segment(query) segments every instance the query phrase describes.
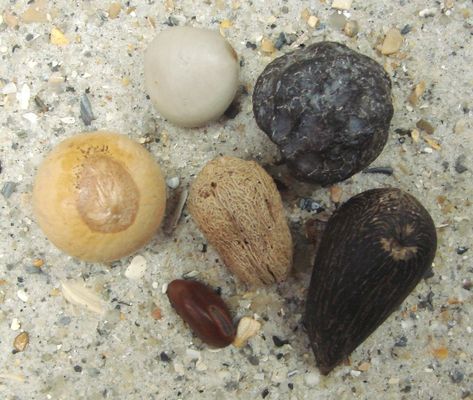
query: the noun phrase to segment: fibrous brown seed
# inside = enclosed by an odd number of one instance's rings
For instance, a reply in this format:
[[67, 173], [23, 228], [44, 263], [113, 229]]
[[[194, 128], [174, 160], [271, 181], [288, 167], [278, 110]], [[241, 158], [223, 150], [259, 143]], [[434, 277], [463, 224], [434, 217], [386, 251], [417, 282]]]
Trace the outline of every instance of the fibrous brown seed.
[[436, 233], [433, 221], [426, 209], [411, 195], [398, 189], [374, 189], [362, 193], [352, 198], [340, 207], [329, 220], [321, 241], [316, 257], [306, 304], [306, 324], [310, 340], [319, 369], [325, 375], [345, 359], [359, 345], [399, 306], [422, 278], [432, 263], [436, 249]]
[[214, 246], [227, 266], [242, 280], [248, 283], [258, 285], [279, 282], [286, 278], [292, 264], [292, 241], [281, 199], [274, 182], [264, 169], [255, 162], [232, 157], [220, 157], [206, 164], [193, 183], [188, 200], [188, 208], [193, 218], [210, 243]]

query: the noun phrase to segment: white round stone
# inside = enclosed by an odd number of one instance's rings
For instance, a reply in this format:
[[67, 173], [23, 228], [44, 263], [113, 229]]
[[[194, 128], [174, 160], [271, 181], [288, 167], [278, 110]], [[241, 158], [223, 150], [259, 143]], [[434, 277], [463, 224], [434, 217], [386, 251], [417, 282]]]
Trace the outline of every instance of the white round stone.
[[189, 27], [174, 27], [160, 32], [149, 45], [146, 52], [144, 61], [145, 73], [145, 88], [158, 112], [165, 118], [176, 125], [184, 127], [197, 127], [219, 118], [232, 102], [237, 91], [239, 80], [239, 64], [238, 57], [231, 45], [216, 31], [205, 29]]

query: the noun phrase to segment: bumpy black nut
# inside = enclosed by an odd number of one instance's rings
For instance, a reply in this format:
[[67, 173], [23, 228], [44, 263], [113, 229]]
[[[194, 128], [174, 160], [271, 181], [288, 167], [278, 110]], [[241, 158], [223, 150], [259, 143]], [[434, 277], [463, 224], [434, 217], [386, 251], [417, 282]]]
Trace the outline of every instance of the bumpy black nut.
[[328, 184], [346, 179], [369, 165], [381, 152], [387, 140], [389, 127], [393, 112], [391, 97], [391, 82], [389, 77], [380, 65], [372, 59], [356, 52], [341, 44], [333, 42], [319, 42], [287, 54], [276, 59], [268, 65], [258, 79], [253, 93], [253, 109], [257, 124], [279, 147], [283, 157], [292, 173], [300, 179], [323, 184]]

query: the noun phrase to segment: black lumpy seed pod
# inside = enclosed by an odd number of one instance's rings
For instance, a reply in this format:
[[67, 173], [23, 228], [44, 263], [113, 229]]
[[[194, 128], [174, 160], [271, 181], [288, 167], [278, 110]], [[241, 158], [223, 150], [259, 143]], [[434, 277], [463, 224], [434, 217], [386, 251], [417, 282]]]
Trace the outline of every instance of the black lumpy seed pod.
[[374, 60], [350, 49], [342, 44], [334, 42], [319, 42], [279, 57], [267, 66], [257, 80], [253, 95], [253, 110], [257, 124], [279, 147], [283, 158], [292, 172], [300, 179], [321, 184], [328, 184], [346, 179], [369, 165], [381, 152], [387, 140], [390, 122], [393, 115], [393, 107], [391, 97], [391, 81], [384, 69]]
[[336, 366], [347, 358], [403, 301], [418, 283], [431, 265], [435, 255], [437, 242], [435, 226], [427, 210], [411, 195], [398, 189], [385, 188], [369, 190], [353, 197], [341, 206], [328, 221], [316, 257], [307, 298], [305, 320], [310, 342], [319, 368], [323, 374], [327, 374]]

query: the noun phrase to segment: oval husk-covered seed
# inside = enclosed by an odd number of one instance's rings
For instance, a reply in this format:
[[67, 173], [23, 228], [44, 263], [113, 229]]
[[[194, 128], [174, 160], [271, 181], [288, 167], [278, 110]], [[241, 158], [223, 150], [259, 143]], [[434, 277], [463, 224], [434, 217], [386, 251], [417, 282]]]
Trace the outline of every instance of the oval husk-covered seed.
[[389, 127], [393, 112], [391, 97], [391, 82], [389, 76], [377, 62], [370, 58], [354, 51], [342, 44], [333, 42], [320, 42], [284, 55], [272, 61], [264, 70], [256, 82], [253, 97], [253, 109], [257, 125], [279, 146], [282, 156], [292, 173], [300, 179], [322, 184], [328, 184], [346, 179], [367, 166], [380, 154], [387, 140]]
[[292, 240], [280, 195], [273, 180], [262, 167], [255, 162], [226, 156], [213, 160], [206, 164], [193, 183], [188, 200], [188, 207], [192, 217], [206, 237], [210, 244], [214, 246], [229, 269], [246, 283], [257, 285], [279, 282], [286, 278], [292, 265]]
[[173, 281], [168, 285], [167, 292], [168, 297], [171, 304], [184, 321], [187, 322], [196, 335], [204, 342], [214, 347], [220, 348], [230, 345], [233, 341], [235, 337], [235, 329], [228, 308], [222, 299], [207, 286], [199, 282], [194, 281], [177, 279]]
[[340, 363], [359, 345], [400, 305], [421, 279], [431, 265], [436, 251], [436, 231], [431, 217], [425, 208], [411, 195], [398, 189], [385, 188], [366, 191], [352, 198], [340, 207], [329, 220], [323, 235], [316, 257], [306, 304], [306, 324], [312, 348], [319, 368], [324, 375]]

